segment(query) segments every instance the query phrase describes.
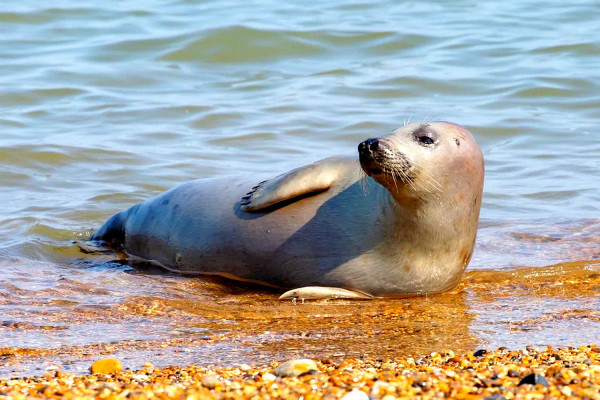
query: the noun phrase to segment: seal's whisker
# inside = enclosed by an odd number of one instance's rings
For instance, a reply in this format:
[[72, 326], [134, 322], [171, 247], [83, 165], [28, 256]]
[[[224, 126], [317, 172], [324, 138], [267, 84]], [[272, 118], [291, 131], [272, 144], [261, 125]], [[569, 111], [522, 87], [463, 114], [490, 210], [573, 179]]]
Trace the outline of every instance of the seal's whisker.
[[368, 190], [367, 181], [368, 176], [363, 170], [363, 173], [361, 179], [362, 186], [363, 192], [366, 196], [368, 194]]
[[420, 187], [424, 190], [425, 190], [429, 193], [433, 193], [433, 191], [438, 192], [442, 192], [442, 190], [437, 183], [432, 177], [428, 176], [424, 173], [422, 173], [424, 179], [420, 180]]
[[[415, 190], [418, 188], [428, 193], [432, 193], [431, 190], [422, 183], [420, 181], [416, 181], [409, 175], [407, 171], [400, 169], [401, 173], [403, 174], [404, 180], [408, 182], [410, 187]], [[418, 166], [420, 165], [414, 162], [412, 163]]]
[[397, 171], [401, 174], [402, 180], [403, 182], [407, 182], [410, 187], [414, 190], [416, 190], [416, 187], [414, 182], [405, 170], [401, 169], [400, 169]]
[[442, 186], [426, 169], [422, 168], [422, 164], [414, 160], [413, 159], [413, 163], [418, 167], [419, 167], [419, 173], [423, 175], [424, 178], [423, 183], [428, 184], [434, 189], [437, 191], [442, 192]]
[[359, 180], [360, 180], [363, 191], [363, 192], [366, 196], [368, 192], [367, 181], [368, 176], [367, 174], [362, 167], [360, 163], [360, 160], [356, 160], [360, 173], [361, 176]]
[[[431, 194], [432, 193], [428, 188], [418, 181], [413, 181], [412, 183], [417, 186], [424, 191]], [[414, 185], [413, 188], [415, 187]]]
[[437, 191], [441, 192], [442, 188], [438, 181], [428, 173], [424, 171], [421, 171], [421, 173], [425, 179], [422, 180], [423, 185], [427, 185], [434, 190]]
[[424, 180], [424, 183], [428, 184], [435, 190], [441, 192], [443, 191], [442, 185], [436, 180], [433, 176], [426, 172], [423, 172], [423, 175], [428, 179]]
[[397, 192], [398, 190], [398, 184], [396, 174], [394, 169], [390, 170], [392, 171], [392, 176], [394, 183], [394, 185]]

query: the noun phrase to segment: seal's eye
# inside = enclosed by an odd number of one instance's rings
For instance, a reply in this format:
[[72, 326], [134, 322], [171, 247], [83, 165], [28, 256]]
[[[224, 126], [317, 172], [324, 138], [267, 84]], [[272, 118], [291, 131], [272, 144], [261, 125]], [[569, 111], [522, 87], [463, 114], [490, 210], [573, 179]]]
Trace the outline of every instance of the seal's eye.
[[426, 145], [430, 145], [434, 144], [434, 140], [430, 137], [425, 135], [421, 135], [417, 138], [421, 144]]
[[431, 129], [425, 123], [416, 129], [413, 133], [413, 139], [419, 144], [425, 147], [432, 148], [436, 144], [438, 139], [438, 135], [435, 131]]

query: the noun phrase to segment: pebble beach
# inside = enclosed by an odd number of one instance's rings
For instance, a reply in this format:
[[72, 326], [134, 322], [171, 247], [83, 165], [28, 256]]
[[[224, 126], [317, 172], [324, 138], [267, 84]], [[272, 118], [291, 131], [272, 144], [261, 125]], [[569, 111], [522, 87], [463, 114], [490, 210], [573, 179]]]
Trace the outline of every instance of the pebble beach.
[[550, 347], [543, 349], [529, 348], [518, 350], [502, 348], [495, 350], [482, 349], [462, 354], [447, 351], [389, 359], [377, 359], [366, 357], [338, 362], [325, 359], [314, 362], [310, 360], [290, 360], [284, 363], [253, 366], [243, 364], [234, 368], [209, 368], [196, 366], [155, 368], [148, 362], [142, 370], [120, 370], [121, 364], [113, 359], [100, 360], [91, 367], [93, 374], [74, 374], [57, 371], [52, 371], [38, 377], [0, 379], [0, 396], [13, 399], [37, 398], [88, 399], [304, 399], [343, 399], [347, 400], [433, 398], [474, 399], [600, 399], [600, 348], [595, 345], [558, 349]]

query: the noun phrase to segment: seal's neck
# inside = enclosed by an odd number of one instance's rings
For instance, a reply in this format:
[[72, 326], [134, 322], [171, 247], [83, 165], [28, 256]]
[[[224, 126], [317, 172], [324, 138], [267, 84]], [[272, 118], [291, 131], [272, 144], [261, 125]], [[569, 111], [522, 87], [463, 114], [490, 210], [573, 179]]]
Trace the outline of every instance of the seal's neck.
[[448, 253], [456, 252], [460, 253], [462, 248], [471, 247], [475, 239], [478, 224], [479, 208], [470, 206], [467, 199], [461, 200], [450, 195], [423, 199], [405, 198], [399, 198], [389, 193], [386, 200], [387, 206], [383, 208], [386, 214], [385, 218], [391, 222], [390, 235], [404, 239], [400, 242], [417, 249], [423, 255], [427, 254], [434, 258], [444, 259]]

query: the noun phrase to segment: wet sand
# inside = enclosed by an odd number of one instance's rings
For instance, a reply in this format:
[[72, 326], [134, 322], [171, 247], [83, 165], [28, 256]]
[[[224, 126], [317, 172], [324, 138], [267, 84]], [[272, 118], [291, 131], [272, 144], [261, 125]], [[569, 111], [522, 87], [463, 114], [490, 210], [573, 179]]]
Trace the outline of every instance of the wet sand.
[[[226, 368], [247, 364], [261, 365], [293, 358], [337, 361], [364, 358], [386, 359], [451, 350], [458, 354], [485, 348], [523, 349], [526, 345], [563, 347], [597, 343], [597, 333], [600, 329], [600, 278], [597, 261], [560, 264], [544, 268], [524, 268], [511, 271], [470, 271], [454, 290], [432, 296], [397, 299], [376, 299], [372, 301], [282, 302], [277, 300], [278, 293], [221, 280], [194, 279], [160, 275], [146, 283], [145, 290], [131, 289], [136, 295], [117, 297], [109, 282], [77, 282], [75, 277], [57, 279], [51, 290], [39, 290], [34, 294], [13, 290], [15, 296], [20, 294], [24, 300], [4, 313], [0, 332], [10, 345], [0, 346], [0, 377], [41, 375], [50, 369], [83, 374], [97, 358], [114, 356], [122, 360], [126, 368], [139, 369], [148, 361], [159, 367], [193, 364]], [[104, 290], [111, 302], [94, 304], [68, 303], [71, 287], [91, 293]], [[151, 277], [136, 273], [118, 275], [132, 280]], [[98, 276], [107, 275], [108, 271], [100, 270]]]

